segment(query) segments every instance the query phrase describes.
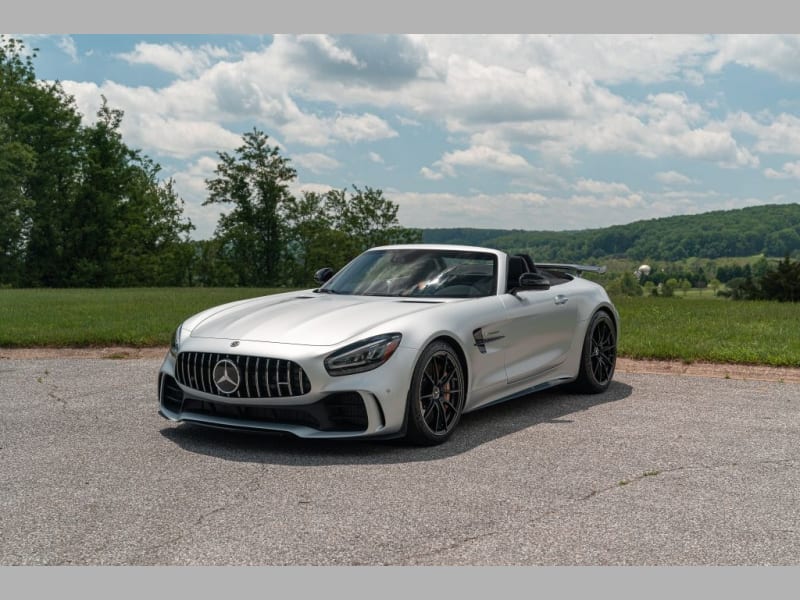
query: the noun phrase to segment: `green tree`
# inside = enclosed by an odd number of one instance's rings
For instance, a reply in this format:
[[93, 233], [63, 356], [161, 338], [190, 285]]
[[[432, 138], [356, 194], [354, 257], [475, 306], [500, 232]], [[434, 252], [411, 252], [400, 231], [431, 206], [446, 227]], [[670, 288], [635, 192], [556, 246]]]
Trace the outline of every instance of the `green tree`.
[[763, 299], [776, 300], [784, 302], [796, 302], [800, 301], [800, 261], [791, 262], [788, 253], [774, 270], [768, 270], [760, 280], [760, 286]]
[[218, 237], [210, 240], [193, 241], [189, 243], [192, 251], [192, 259], [190, 263], [191, 271], [189, 278], [190, 285], [214, 287], [231, 287], [237, 285], [238, 277], [225, 259], [222, 246], [222, 242]]
[[182, 203], [171, 184], [157, 181], [158, 165], [126, 146], [119, 131], [124, 113], [110, 108], [104, 99], [95, 124], [84, 127], [73, 100], [57, 83], [37, 82], [30, 55], [26, 54], [21, 41], [2, 38], [0, 42], [0, 207], [3, 217], [0, 227], [0, 283], [34, 286], [175, 285], [185, 280], [185, 265], [191, 253], [184, 238], [192, 226], [182, 215]]
[[237, 275], [239, 285], [252, 286], [277, 285], [281, 280], [281, 267], [284, 247], [282, 213], [284, 205], [291, 197], [288, 186], [297, 176], [288, 159], [281, 156], [278, 147], [269, 145], [267, 134], [255, 129], [243, 135], [243, 144], [232, 154], [224, 152], [217, 153], [220, 160], [215, 171], [216, 177], [205, 181], [210, 194], [204, 205], [215, 203], [228, 204], [233, 206], [229, 212], [221, 215], [215, 234], [220, 241], [222, 258]]
[[415, 243], [421, 241], [421, 231], [401, 227], [397, 219], [398, 205], [384, 197], [382, 190], [368, 187], [362, 189], [354, 185], [352, 193], [348, 195], [346, 190], [332, 190], [326, 194], [326, 209], [330, 215], [333, 227], [338, 230], [345, 232], [352, 241], [352, 257], [371, 247], [389, 244], [406, 243]]
[[362, 190], [354, 185], [352, 195], [345, 190], [331, 190], [325, 194], [306, 192], [299, 200], [292, 198], [283, 206], [287, 229], [288, 282], [294, 285], [303, 285], [311, 282], [313, 273], [319, 268], [325, 266], [338, 270], [358, 254], [371, 247], [399, 243], [416, 243], [421, 241], [421, 231], [401, 227], [397, 220], [398, 206], [383, 196], [382, 190], [367, 187]]
[[109, 109], [105, 97], [97, 115], [98, 119], [95, 124], [82, 130], [82, 162], [79, 181], [76, 186], [74, 198], [67, 208], [70, 217], [67, 223], [69, 234], [64, 243], [64, 263], [69, 266], [69, 284], [77, 286], [100, 287], [109, 285], [114, 276], [111, 265], [118, 230], [116, 226], [121, 202], [126, 200], [137, 169], [130, 163], [137, 155], [123, 143], [119, 129], [123, 115], [122, 111]]
[[773, 256], [780, 256], [790, 254], [800, 250], [800, 226], [796, 226], [775, 231], [767, 235], [764, 249], [766, 255]]
[[326, 203], [326, 195], [315, 192], [305, 191], [299, 199], [289, 198], [284, 207], [284, 217], [287, 228], [286, 235], [286, 280], [291, 285], [303, 285], [311, 283], [316, 269], [326, 266], [341, 266], [347, 260], [350, 242], [346, 233], [333, 228], [333, 224]]
[[19, 133], [17, 119], [20, 110], [25, 104], [23, 100], [26, 87], [35, 86], [35, 78], [32, 63], [33, 56], [24, 56], [22, 43], [13, 39], [0, 38], [0, 216], [0, 284], [17, 284], [22, 274], [26, 238], [30, 220], [31, 204], [26, 194], [27, 173], [34, 168], [35, 154]]
[[117, 209], [115, 226], [111, 229], [114, 242], [110, 261], [112, 277], [109, 284], [116, 286], [179, 286], [193, 284], [190, 269], [193, 262], [194, 248], [187, 238], [194, 225], [183, 216], [183, 200], [175, 193], [173, 180], [159, 181], [157, 177], [161, 167], [150, 160], [137, 157], [132, 169], [133, 175], [128, 184], [128, 193]]
[[188, 283], [187, 268], [191, 261], [191, 251], [185, 238], [194, 226], [183, 218], [183, 202], [175, 192], [172, 181], [160, 182], [157, 177], [161, 167], [125, 144], [119, 131], [124, 112], [109, 107], [104, 97], [96, 123], [83, 129], [83, 161], [80, 180], [73, 202], [68, 205], [72, 216], [64, 249], [64, 263], [70, 266], [68, 284], [78, 286], [138, 286], [181, 285]]
[[624, 272], [620, 280], [620, 287], [623, 294], [627, 296], [643, 296], [643, 289], [641, 285], [639, 285], [638, 279], [632, 274], [628, 272]]
[[33, 166], [34, 156], [28, 147], [10, 139], [7, 126], [0, 120], [0, 216], [0, 285], [17, 283], [21, 278], [25, 246], [25, 227], [31, 205], [24, 192], [24, 183], [25, 173]]
[[80, 175], [80, 116], [71, 97], [66, 94], [59, 83], [47, 83], [36, 81], [32, 60], [36, 53], [26, 54], [23, 42], [13, 39], [3, 38], [0, 42], [0, 129], [2, 129], [3, 145], [14, 149], [12, 164], [20, 165], [20, 155], [26, 155], [25, 167], [10, 183], [22, 196], [16, 195], [15, 217], [19, 222], [24, 247], [21, 251], [22, 269], [19, 283], [25, 285], [62, 285], [69, 268], [64, 261], [64, 247], [67, 235], [69, 212], [64, 208], [71, 200]]
[[729, 297], [735, 300], [751, 300], [761, 298], [761, 291], [751, 276], [745, 277], [735, 277], [727, 282]]

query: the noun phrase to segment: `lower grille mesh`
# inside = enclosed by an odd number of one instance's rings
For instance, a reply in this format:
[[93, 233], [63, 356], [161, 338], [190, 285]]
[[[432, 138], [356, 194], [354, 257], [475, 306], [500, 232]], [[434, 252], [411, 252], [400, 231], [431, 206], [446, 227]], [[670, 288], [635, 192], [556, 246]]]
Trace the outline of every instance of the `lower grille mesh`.
[[240, 422], [239, 426], [246, 427], [251, 423], [271, 424], [300, 425], [324, 431], [364, 431], [368, 426], [368, 417], [364, 403], [359, 394], [354, 392], [334, 394], [312, 404], [289, 406], [267, 406], [232, 404], [185, 397], [182, 407], [183, 417], [192, 421], [192, 414], [210, 417], [232, 419]]
[[175, 379], [167, 375], [161, 375], [162, 378], [160, 387], [161, 393], [161, 401], [164, 406], [175, 412], [180, 412], [183, 401], [183, 392], [176, 382]]

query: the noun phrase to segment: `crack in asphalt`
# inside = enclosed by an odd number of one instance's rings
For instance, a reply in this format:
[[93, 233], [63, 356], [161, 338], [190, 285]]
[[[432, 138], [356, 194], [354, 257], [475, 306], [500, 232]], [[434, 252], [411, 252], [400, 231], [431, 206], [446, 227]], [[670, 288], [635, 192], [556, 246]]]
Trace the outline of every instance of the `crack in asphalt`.
[[222, 505], [209, 510], [199, 515], [192, 523], [182, 525], [183, 531], [179, 534], [155, 544], [136, 550], [133, 561], [126, 564], [164, 564], [163, 562], [155, 563], [141, 561], [144, 557], [183, 540], [205, 521], [213, 516], [231, 508], [244, 505], [257, 492], [260, 487], [258, 483], [264, 481], [264, 474], [267, 465], [261, 465], [257, 474], [250, 477], [248, 481], [238, 487], [231, 495], [230, 499]]
[[[767, 459], [755, 461], [734, 462], [722, 463], [715, 465], [696, 465], [682, 466], [665, 469], [651, 469], [629, 479], [622, 479], [617, 483], [598, 490], [594, 490], [583, 496], [567, 500], [535, 517], [522, 522], [527, 526], [535, 524], [559, 512], [613, 490], [617, 490], [647, 478], [677, 472], [695, 470], [711, 470], [741, 466], [752, 466], [766, 464], [790, 464], [799, 462], [800, 458], [790, 458], [786, 459]], [[518, 530], [521, 527], [517, 526], [497, 529], [459, 539], [449, 544], [429, 551], [423, 554], [415, 554], [412, 558], [420, 558], [433, 557], [469, 544], [478, 540], [484, 539]], [[408, 564], [408, 559], [413, 556], [404, 556], [398, 564]]]
[[766, 459], [755, 461], [743, 461], [721, 463], [713, 465], [685, 465], [676, 467], [660, 469], [653, 469], [642, 473], [629, 479], [622, 479], [616, 484], [596, 490], [592, 490], [590, 493], [574, 500], [583, 501], [592, 498], [601, 494], [633, 484], [643, 479], [676, 472], [695, 470], [711, 470], [741, 466], [751, 466], [767, 464], [789, 464], [799, 462], [800, 458], [788, 458], [786, 459]]

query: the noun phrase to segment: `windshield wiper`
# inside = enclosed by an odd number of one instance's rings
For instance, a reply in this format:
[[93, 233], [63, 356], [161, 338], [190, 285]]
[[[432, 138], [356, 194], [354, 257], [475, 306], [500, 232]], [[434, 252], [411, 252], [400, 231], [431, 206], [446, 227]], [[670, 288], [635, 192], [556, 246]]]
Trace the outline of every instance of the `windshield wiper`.
[[338, 294], [341, 293], [331, 289], [323, 288], [319, 288], [312, 291], [315, 293]]

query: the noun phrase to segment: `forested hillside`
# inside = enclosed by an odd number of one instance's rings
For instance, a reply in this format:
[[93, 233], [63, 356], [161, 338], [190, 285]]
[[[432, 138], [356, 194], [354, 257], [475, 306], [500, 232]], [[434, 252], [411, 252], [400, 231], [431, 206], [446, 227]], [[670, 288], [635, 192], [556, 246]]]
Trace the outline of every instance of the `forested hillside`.
[[716, 258], [762, 254], [770, 256], [800, 255], [800, 203], [767, 205], [734, 210], [670, 217], [643, 221], [600, 229], [561, 232], [487, 229], [423, 229], [423, 241], [431, 243], [453, 243], [489, 246], [509, 251], [526, 251], [538, 260], [580, 261], [605, 257], [621, 257], [637, 260], [652, 260], [675, 261], [691, 257]]

